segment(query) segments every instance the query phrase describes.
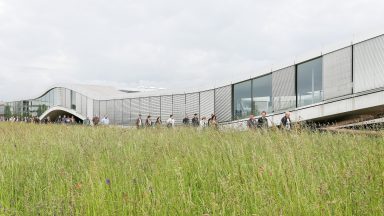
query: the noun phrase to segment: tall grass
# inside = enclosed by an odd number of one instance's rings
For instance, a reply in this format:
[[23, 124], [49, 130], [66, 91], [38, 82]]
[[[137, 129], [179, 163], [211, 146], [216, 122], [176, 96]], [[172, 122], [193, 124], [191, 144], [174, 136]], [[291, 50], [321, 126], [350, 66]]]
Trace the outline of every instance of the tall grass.
[[197, 131], [193, 129], [172, 129], [130, 130], [118, 128], [90, 127], [51, 125], [30, 125], [1, 123], [0, 128], [0, 214], [13, 215], [210, 215], [384, 215], [384, 142], [382, 137], [357, 136], [338, 134], [305, 132], [241, 132]]

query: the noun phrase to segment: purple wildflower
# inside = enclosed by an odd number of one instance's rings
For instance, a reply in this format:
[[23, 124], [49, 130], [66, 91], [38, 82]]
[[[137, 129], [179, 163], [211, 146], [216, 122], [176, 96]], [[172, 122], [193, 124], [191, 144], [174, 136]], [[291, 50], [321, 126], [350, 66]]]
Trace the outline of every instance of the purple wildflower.
[[107, 178], [106, 181], [106, 183], [109, 187], [111, 184], [111, 183], [110, 179]]

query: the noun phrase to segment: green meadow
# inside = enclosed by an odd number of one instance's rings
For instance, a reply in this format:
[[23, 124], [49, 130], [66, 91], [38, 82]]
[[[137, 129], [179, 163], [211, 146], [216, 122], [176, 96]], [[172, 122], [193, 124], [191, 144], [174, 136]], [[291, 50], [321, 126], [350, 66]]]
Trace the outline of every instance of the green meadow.
[[283, 131], [224, 131], [208, 130], [202, 131], [189, 128], [136, 130], [111, 127], [94, 127], [0, 123], [0, 215], [384, 215], [384, 136], [355, 135], [301, 131], [292, 131], [288, 133]]

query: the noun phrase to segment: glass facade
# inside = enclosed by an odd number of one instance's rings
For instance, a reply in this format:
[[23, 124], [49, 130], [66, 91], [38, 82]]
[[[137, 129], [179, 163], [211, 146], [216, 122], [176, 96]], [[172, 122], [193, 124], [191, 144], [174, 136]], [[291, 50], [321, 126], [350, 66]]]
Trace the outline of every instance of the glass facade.
[[[127, 98], [119, 98], [108, 100], [96, 100], [73, 90], [62, 87], [54, 88], [46, 92], [39, 98], [28, 100], [9, 102], [4, 104], [3, 112], [5, 117], [41, 116], [46, 111], [55, 106], [71, 109], [71, 113], [76, 113], [85, 117], [99, 116], [100, 117], [109, 116], [111, 123], [127, 125], [134, 125], [139, 113], [145, 117], [150, 114], [154, 117], [160, 116], [164, 123], [173, 113], [177, 123], [181, 123], [182, 118], [187, 114], [191, 117], [195, 112], [201, 117], [205, 116], [209, 118], [212, 113], [216, 114], [220, 122], [249, 118], [249, 114], [260, 115], [261, 111], [272, 113], [282, 113], [296, 108], [318, 103], [325, 100], [341, 96], [348, 95], [353, 91], [363, 91], [381, 88], [380, 85], [373, 85], [369, 82], [357, 80], [352, 84], [352, 76], [356, 75], [354, 70], [364, 77], [364, 67], [369, 65], [368, 56], [371, 52], [362, 50], [365, 43], [342, 49], [315, 59], [277, 70], [263, 76], [233, 84], [203, 91], [174, 94], [139, 97], [127, 94]], [[384, 80], [378, 66], [380, 57], [374, 57], [372, 64], [371, 73], [380, 80]], [[375, 47], [368, 46], [367, 49], [378, 52]], [[354, 69], [353, 65], [360, 69]]]
[[263, 76], [252, 80], [252, 98], [253, 96], [252, 105], [252, 113], [255, 115], [260, 115], [262, 111], [267, 111], [265, 112], [270, 113], [273, 111], [272, 106], [272, 74], [268, 74], [270, 75]]
[[318, 58], [313, 60], [297, 65], [297, 102], [298, 107], [304, 106], [316, 103], [321, 102], [323, 98], [322, 71], [322, 58]]
[[5, 107], [7, 107], [7, 117], [36, 117], [40, 116], [47, 110], [53, 107], [58, 106], [69, 106], [78, 113], [84, 116], [87, 116], [87, 103], [88, 97], [74, 91], [67, 89], [58, 87], [50, 90], [40, 97], [35, 99], [29, 100], [10, 102], [5, 104]]
[[236, 120], [245, 118], [251, 114], [252, 110], [252, 105], [251, 107], [252, 99], [252, 92], [251, 88], [252, 82], [251, 80], [243, 82], [234, 85], [234, 93], [233, 97], [234, 103], [233, 102], [234, 108], [233, 107], [234, 113], [234, 119]]
[[[319, 102], [323, 100], [322, 75], [322, 58], [318, 58], [298, 65], [296, 65], [296, 72], [293, 66], [287, 70], [276, 71], [270, 74], [236, 84], [200, 92], [185, 94], [156, 96], [139, 98], [108, 100], [93, 100], [75, 91], [60, 87], [52, 89], [37, 99], [6, 103], [4, 113], [15, 116], [40, 116], [47, 110], [54, 106], [61, 106], [72, 110], [84, 117], [89, 117], [98, 116], [101, 118], [108, 115], [111, 124], [116, 124], [133, 125], [139, 113], [146, 117], [149, 113], [154, 117], [161, 116], [164, 123], [167, 120], [170, 114], [174, 114], [176, 122], [180, 124], [186, 113], [190, 116], [194, 113], [198, 113], [198, 115], [209, 117], [211, 113], [216, 113], [221, 121], [230, 121], [231, 118], [235, 120], [247, 118], [251, 113], [255, 115], [260, 115], [263, 110], [269, 113], [273, 113], [275, 108], [279, 108], [279, 111], [286, 109], [287, 107], [292, 108], [291, 103], [296, 101], [291, 98], [298, 98], [297, 102], [298, 106], [303, 106]], [[285, 98], [289, 96], [290, 106], [285, 106]], [[296, 81], [291, 75], [296, 73]], [[297, 95], [293, 92], [296, 88]], [[295, 89], [295, 82], [298, 83]]]

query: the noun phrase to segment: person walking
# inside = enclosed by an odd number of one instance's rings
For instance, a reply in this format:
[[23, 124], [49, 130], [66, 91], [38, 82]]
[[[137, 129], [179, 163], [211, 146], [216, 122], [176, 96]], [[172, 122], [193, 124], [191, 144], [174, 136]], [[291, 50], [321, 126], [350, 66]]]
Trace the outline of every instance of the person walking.
[[107, 126], [110, 124], [110, 120], [109, 120], [108, 116], [104, 116], [102, 120], [101, 119], [101, 124]]
[[[71, 116], [71, 124], [76, 124], [76, 120], [75, 120], [74, 116]], [[109, 125], [109, 122], [108, 117], [106, 117], [108, 123]]]
[[261, 117], [259, 117], [257, 122], [258, 124], [256, 125], [260, 128], [264, 129], [268, 129], [268, 118], [265, 116], [267, 115], [266, 111], [262, 111], [261, 113]]
[[170, 115], [170, 116], [166, 123], [167, 123], [167, 127], [170, 128], [174, 128], [175, 124], [175, 119], [174, 121], [173, 115]]
[[211, 121], [210, 119], [209, 126], [215, 129], [218, 129], [218, 125], [217, 116], [214, 114], [212, 114]]
[[159, 117], [157, 117], [155, 124], [157, 128], [161, 127], [162, 123], [161, 118]]
[[56, 121], [56, 123], [61, 123], [62, 122], [62, 118], [59, 114], [59, 116]]
[[89, 117], [85, 117], [87, 118], [83, 121], [83, 125], [90, 126], [91, 124]]
[[283, 129], [290, 130], [291, 128], [292, 123], [291, 122], [290, 116], [290, 112], [286, 112], [284, 117], [281, 120], [281, 128]]
[[137, 129], [139, 129], [143, 127], [143, 122], [141, 117], [143, 116], [140, 114], [139, 114], [137, 119], [136, 120], [136, 125]]
[[208, 122], [205, 116], [203, 116], [200, 122], [200, 125], [199, 126], [204, 129], [204, 128], [208, 127]]
[[92, 120], [94, 126], [97, 126], [98, 125], [100, 120], [98, 116], [94, 116]]
[[208, 126], [211, 126], [211, 122], [214, 116], [214, 114], [211, 114], [211, 116], [208, 120]]
[[146, 121], [145, 120], [145, 125], [148, 129], [149, 128], [152, 126], [152, 122], [151, 117], [152, 116], [148, 115]]
[[190, 120], [187, 114], [184, 119], [182, 121], [184, 125], [185, 126], [189, 126], [190, 122]]
[[255, 119], [253, 114], [252, 113], [247, 121], [247, 127], [252, 130], [255, 129], [256, 129], [257, 122], [256, 119]]
[[197, 113], [195, 113], [193, 118], [192, 119], [192, 126], [194, 127], [198, 127], [199, 125], [199, 119]]

